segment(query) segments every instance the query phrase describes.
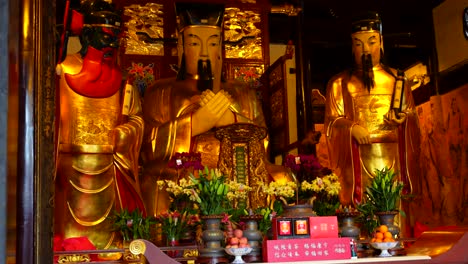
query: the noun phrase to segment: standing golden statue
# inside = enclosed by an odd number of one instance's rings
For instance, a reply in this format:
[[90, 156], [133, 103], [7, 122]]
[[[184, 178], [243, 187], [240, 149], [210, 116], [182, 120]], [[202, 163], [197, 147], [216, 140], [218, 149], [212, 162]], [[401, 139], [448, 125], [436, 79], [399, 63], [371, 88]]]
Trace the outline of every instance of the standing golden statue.
[[[203, 165], [213, 168], [217, 168], [220, 151], [220, 143], [215, 134], [216, 128], [223, 127], [236, 123], [248, 123], [265, 128], [265, 122], [260, 103], [257, 98], [254, 90], [250, 89], [247, 84], [235, 81], [222, 81], [222, 29], [224, 9], [223, 5], [184, 3], [176, 3], [176, 11], [178, 18], [178, 40], [179, 68], [177, 77], [159, 80], [145, 92], [143, 109], [146, 128], [142, 152], [144, 163], [144, 171], [141, 186], [146, 206], [149, 214], [157, 214], [169, 208], [168, 194], [163, 190], [157, 190], [157, 180], [174, 179], [178, 176], [175, 169], [168, 166], [169, 161], [176, 153], [189, 152], [201, 153], [201, 158]], [[287, 175], [280, 172], [273, 175], [287, 179]]]
[[124, 97], [122, 89], [122, 74], [117, 63], [121, 18], [114, 10], [112, 5], [103, 0], [92, 0], [83, 2], [79, 11], [73, 14], [83, 17], [84, 25], [74, 23], [71, 30], [81, 30], [80, 37], [82, 47], [79, 53], [69, 55], [57, 67], [57, 72], [60, 76], [58, 89], [59, 101], [59, 128], [55, 206], [55, 235], [64, 239], [72, 237], [86, 237], [99, 249], [108, 248], [114, 241], [114, 234], [112, 224], [108, 217], [112, 215], [113, 210], [127, 209], [131, 211], [137, 209], [145, 212], [137, 182], [139, 153], [143, 135], [143, 121], [138, 91], [127, 84]]
[[383, 41], [380, 17], [375, 13], [371, 13], [361, 19], [356, 20], [352, 25], [352, 47], [355, 63], [353, 68], [335, 75], [328, 83], [326, 100], [325, 128], [328, 145], [331, 166], [340, 178], [342, 187], [340, 198], [342, 204], [362, 203], [365, 188], [373, 177], [375, 170], [387, 167], [399, 173], [399, 180], [405, 183], [403, 194], [415, 194], [419, 192], [420, 177], [419, 158], [419, 142], [420, 138], [418, 120], [410, 87], [405, 83], [403, 75], [394, 69], [388, 67], [381, 63], [383, 52]]

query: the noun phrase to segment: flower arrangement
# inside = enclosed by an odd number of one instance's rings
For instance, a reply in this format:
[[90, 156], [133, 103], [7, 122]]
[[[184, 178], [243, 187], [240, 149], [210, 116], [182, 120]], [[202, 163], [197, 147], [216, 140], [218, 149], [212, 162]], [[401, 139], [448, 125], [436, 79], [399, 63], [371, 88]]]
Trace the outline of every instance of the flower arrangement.
[[263, 216], [263, 219], [259, 223], [259, 229], [262, 233], [266, 234], [267, 230], [271, 227], [271, 222], [272, 218], [276, 215], [281, 215], [283, 211], [283, 205], [289, 205], [289, 201], [295, 199], [296, 189], [297, 191], [297, 186], [295, 182], [278, 183], [273, 181], [266, 185], [262, 185], [263, 192], [267, 195], [268, 205], [264, 207], [260, 207], [255, 210], [255, 213]]
[[178, 240], [192, 227], [196, 226], [200, 221], [197, 215], [193, 215], [186, 211], [182, 213], [178, 211], [167, 211], [157, 216], [154, 220], [158, 223], [161, 223], [162, 227], [162, 232], [167, 238], [169, 240], [171, 239]]
[[158, 180], [157, 185], [159, 189], [163, 189], [165, 186], [169, 196], [170, 200], [170, 204], [169, 208], [170, 210], [182, 212], [187, 211], [191, 211], [193, 214], [193, 205], [192, 190], [192, 183], [188, 180], [182, 177], [179, 181], [167, 180]]
[[121, 233], [124, 241], [128, 241], [141, 238], [144, 239], [150, 239], [150, 229], [156, 222], [155, 218], [151, 216], [145, 218], [139, 210], [135, 210], [131, 212], [125, 209], [118, 211], [114, 211], [112, 218], [114, 228]]
[[291, 182], [281, 183], [272, 181], [267, 185], [263, 185], [262, 188], [264, 193], [270, 197], [270, 201], [276, 202], [274, 201], [276, 201], [280, 202], [280, 200], [283, 204], [288, 205], [290, 200], [295, 197], [296, 192], [297, 188], [297, 184], [295, 182]]
[[302, 154], [296, 155], [288, 154], [285, 158], [284, 166], [285, 166], [291, 169], [295, 175], [297, 175], [298, 182], [307, 181], [313, 180], [316, 176], [321, 176], [321, 171], [323, 168], [322, 166], [314, 155], [306, 155]]
[[170, 168], [174, 168], [178, 170], [181, 169], [187, 169], [191, 168], [194, 170], [201, 170], [203, 169], [203, 165], [201, 163], [201, 153], [197, 153], [189, 152], [191, 153], [183, 152], [178, 152], [173, 155], [168, 164], [169, 169]]
[[313, 209], [318, 216], [336, 215], [335, 214], [340, 205], [339, 196], [339, 192], [341, 188], [338, 177], [335, 173], [332, 173], [322, 177], [317, 177], [310, 182], [304, 180], [301, 184], [300, 190], [301, 196], [311, 197], [310, 198], [313, 202]]
[[226, 198], [229, 192], [229, 185], [226, 181], [226, 176], [223, 175], [216, 169], [209, 170], [206, 166], [204, 171], [200, 170], [199, 173], [199, 177], [196, 177], [192, 174], [190, 174], [190, 181], [192, 185], [190, 199], [198, 204], [201, 215], [220, 215], [224, 213], [228, 213], [231, 209], [230, 201]]

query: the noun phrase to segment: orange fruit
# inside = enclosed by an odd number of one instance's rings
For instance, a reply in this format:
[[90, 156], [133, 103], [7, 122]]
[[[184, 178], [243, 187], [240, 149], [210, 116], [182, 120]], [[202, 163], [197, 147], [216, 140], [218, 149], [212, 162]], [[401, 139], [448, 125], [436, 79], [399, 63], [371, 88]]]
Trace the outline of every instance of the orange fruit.
[[381, 239], [381, 241], [384, 237], [384, 234], [380, 232], [376, 232], [378, 233], [375, 233], [375, 238], [377, 239]]
[[376, 238], [372, 238], [371, 241], [372, 242], [376, 242]]
[[380, 232], [384, 233], [388, 231], [388, 227], [385, 225], [380, 225], [379, 230]]
[[383, 236], [385, 237], [383, 238], [393, 238], [392, 232], [391, 234], [388, 230], [387, 232], [385, 232]]
[[390, 237], [391, 238], [385, 238], [384, 237], [383, 242], [394, 242], [394, 239]]
[[375, 239], [375, 242], [380, 243], [378, 242], [383, 242], [383, 240], [381, 239]]

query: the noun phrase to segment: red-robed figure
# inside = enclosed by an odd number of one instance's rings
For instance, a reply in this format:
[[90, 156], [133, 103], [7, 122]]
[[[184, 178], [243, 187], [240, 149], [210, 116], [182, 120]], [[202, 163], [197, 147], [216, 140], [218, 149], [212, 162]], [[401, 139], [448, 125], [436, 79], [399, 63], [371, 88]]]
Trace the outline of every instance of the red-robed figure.
[[145, 213], [137, 180], [138, 170], [138, 159], [143, 133], [143, 122], [138, 91], [127, 85], [123, 90], [121, 71], [117, 63], [121, 18], [114, 10], [112, 5], [102, 0], [84, 1], [75, 17], [82, 18], [83, 24], [77, 27], [81, 29], [80, 38], [82, 47], [79, 53], [67, 56], [57, 67], [57, 72], [60, 76], [58, 88], [59, 127], [55, 206], [55, 234], [64, 238], [77, 237], [87, 237], [98, 249], [109, 248], [115, 240], [110, 218], [114, 210], [126, 209], [130, 211], [137, 209]]

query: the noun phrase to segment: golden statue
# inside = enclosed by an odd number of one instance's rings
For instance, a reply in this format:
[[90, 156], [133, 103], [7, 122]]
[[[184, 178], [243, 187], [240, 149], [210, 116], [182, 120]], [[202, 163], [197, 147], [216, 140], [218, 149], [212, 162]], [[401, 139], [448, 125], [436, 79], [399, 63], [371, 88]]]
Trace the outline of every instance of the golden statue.
[[[250, 89], [247, 84], [241, 82], [221, 80], [222, 60], [222, 29], [224, 5], [199, 4], [201, 5], [177, 3], [175, 8], [178, 15], [178, 34], [179, 68], [177, 77], [159, 80], [145, 92], [143, 109], [146, 128], [142, 150], [144, 169], [141, 186], [148, 214], [157, 214], [168, 209], [169, 205], [168, 194], [163, 190], [158, 190], [156, 182], [160, 180], [177, 178], [177, 171], [173, 168], [169, 168], [168, 163], [175, 154], [184, 152], [201, 153], [202, 164], [211, 168], [217, 168], [221, 148], [220, 140], [215, 137], [216, 129], [237, 123], [249, 124], [265, 129], [265, 122], [260, 103], [257, 98], [254, 90]], [[277, 178], [288, 179], [289, 175], [270, 164], [260, 165], [268, 168], [268, 172], [262, 175], [267, 178], [270, 174]], [[264, 183], [270, 179], [263, 178]], [[272, 173], [273, 168], [279, 171]]]
[[57, 72], [60, 76], [58, 89], [59, 101], [59, 134], [55, 196], [55, 235], [60, 236], [64, 239], [72, 237], [86, 237], [99, 249], [108, 248], [115, 241], [110, 218], [114, 210], [126, 209], [130, 211], [137, 209], [145, 212], [137, 180], [138, 170], [138, 158], [143, 135], [143, 120], [138, 92], [129, 85], [125, 86], [125, 96], [123, 100], [122, 81], [122, 74], [116, 62], [118, 49], [121, 18], [113, 10], [113, 6], [102, 0], [93, 0], [82, 3], [81, 10], [85, 21], [80, 34], [82, 47], [78, 54], [69, 55], [57, 67]]
[[386, 166], [399, 173], [399, 179], [405, 183], [404, 194], [417, 194], [419, 190], [420, 177], [419, 160], [419, 142], [420, 138], [418, 120], [410, 88], [405, 81], [403, 74], [380, 63], [383, 52], [381, 21], [377, 13], [372, 13], [370, 17], [355, 21], [352, 26], [352, 48], [355, 61], [355, 67], [334, 76], [328, 83], [326, 99], [325, 129], [329, 152], [331, 166], [340, 178], [342, 187], [340, 195], [341, 204], [362, 203], [365, 188], [374, 174], [376, 169], [381, 169]]

